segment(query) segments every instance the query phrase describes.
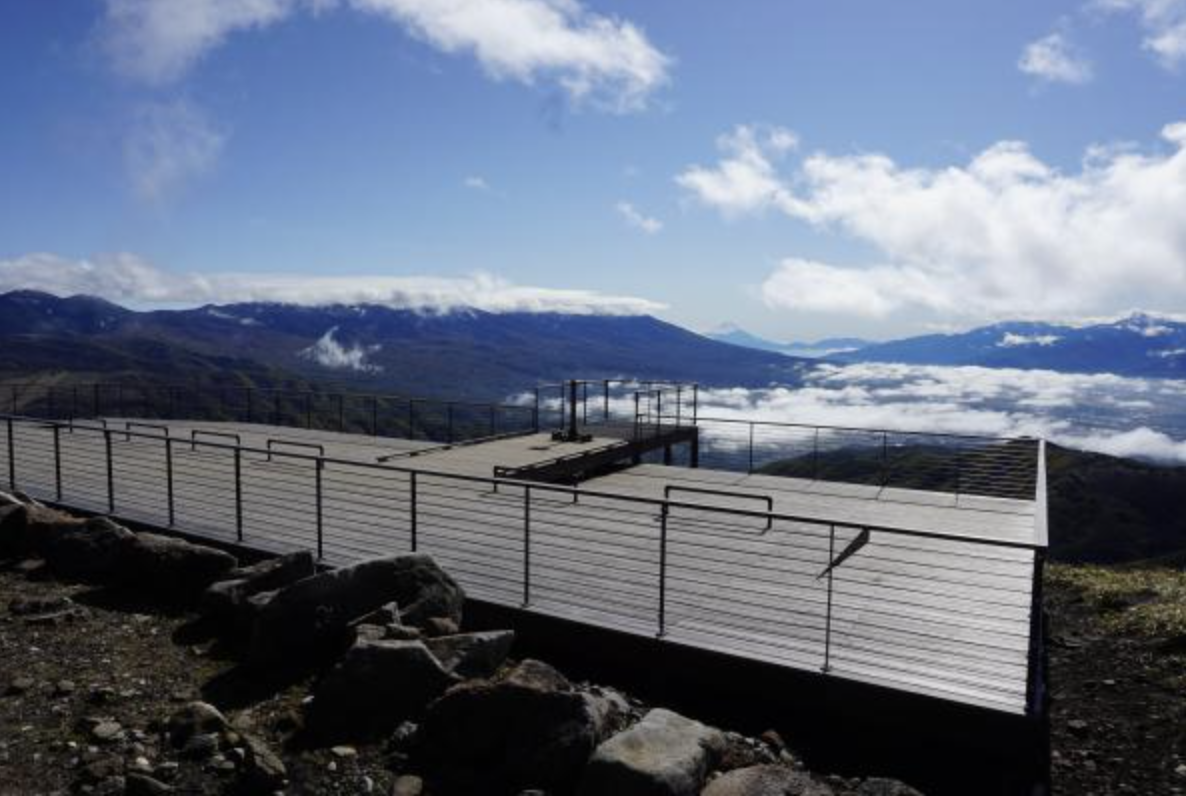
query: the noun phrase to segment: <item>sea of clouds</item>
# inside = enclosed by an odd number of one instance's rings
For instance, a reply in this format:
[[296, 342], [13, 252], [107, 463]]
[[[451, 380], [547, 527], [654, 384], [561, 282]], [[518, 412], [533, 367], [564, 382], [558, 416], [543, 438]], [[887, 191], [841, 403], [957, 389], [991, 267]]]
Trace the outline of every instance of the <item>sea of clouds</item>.
[[702, 389], [699, 396], [701, 416], [817, 425], [998, 436], [1039, 436], [1066, 447], [1171, 463], [1186, 463], [1186, 380], [1128, 378], [1109, 374], [1065, 374], [1051, 371], [865, 363], [849, 365], [822, 365], [807, 373], [802, 387]]

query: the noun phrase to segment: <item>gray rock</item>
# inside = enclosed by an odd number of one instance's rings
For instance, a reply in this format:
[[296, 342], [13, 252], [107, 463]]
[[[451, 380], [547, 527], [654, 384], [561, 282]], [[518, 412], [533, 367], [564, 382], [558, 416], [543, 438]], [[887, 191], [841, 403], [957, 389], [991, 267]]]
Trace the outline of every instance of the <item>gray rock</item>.
[[96, 784], [90, 792], [90, 796], [123, 796], [126, 792], [126, 780], [124, 776], [116, 775], [103, 780]]
[[202, 595], [201, 608], [203, 614], [217, 621], [227, 623], [232, 629], [245, 632], [249, 631], [256, 612], [267, 600], [254, 601], [250, 599], [263, 593], [272, 592], [316, 574], [316, 564], [313, 554], [308, 551], [299, 551], [262, 561], [250, 566], [237, 568], [228, 573], [225, 578], [212, 584]]
[[220, 736], [215, 733], [203, 733], [190, 736], [181, 746], [180, 755], [188, 759], [197, 760], [206, 760], [214, 757], [218, 751], [220, 743]]
[[241, 738], [244, 754], [240, 774], [241, 789], [250, 793], [271, 793], [283, 788], [287, 779], [287, 771], [285, 765], [278, 755], [262, 740], [252, 734], [243, 734]]
[[447, 615], [459, 620], [465, 595], [454, 580], [426, 554], [375, 559], [318, 574], [280, 590], [257, 614], [247, 655], [248, 664], [260, 667], [283, 665], [298, 667], [336, 653], [349, 641], [351, 622], [393, 601], [406, 608], [401, 611], [403, 619], [414, 623], [430, 616]]
[[356, 643], [318, 685], [306, 710], [307, 726], [312, 736], [323, 741], [372, 737], [391, 730], [402, 721], [419, 714], [428, 704], [456, 681], [419, 641], [362, 641]]
[[126, 775], [125, 796], [162, 796], [173, 793], [175, 789], [169, 785], [143, 773], [130, 773]]
[[397, 625], [401, 625], [400, 611], [397, 603], [392, 601], [352, 621], [352, 625], [368, 624], [380, 626]]
[[40, 551], [51, 570], [62, 577], [106, 584], [116, 582], [125, 559], [136, 539], [135, 534], [106, 517], [88, 519], [80, 525], [64, 524], [43, 531]]
[[514, 640], [514, 631], [504, 630], [451, 635], [426, 639], [425, 645], [447, 671], [463, 678], [484, 677], [492, 676], [505, 661], [511, 650]]
[[636, 725], [602, 743], [595, 751], [586, 768], [578, 793], [582, 796], [698, 796], [706, 777], [723, 749], [724, 737], [719, 731], [664, 709], [656, 709], [651, 711]]
[[217, 734], [225, 731], [229, 726], [226, 718], [219, 710], [208, 703], [194, 700], [175, 711], [166, 721], [170, 740], [174, 746], [181, 747], [194, 735]]
[[423, 781], [420, 777], [412, 775], [404, 775], [396, 778], [391, 792], [391, 796], [421, 796], [424, 791], [424, 785]]
[[112, 721], [103, 721], [96, 724], [91, 731], [91, 736], [96, 740], [105, 743], [111, 742], [119, 739], [123, 737], [123, 728], [118, 722]]
[[583, 695], [576, 691], [560, 673], [540, 661], [526, 660], [494, 680], [472, 680], [454, 687], [430, 706], [421, 727], [419, 745], [423, 764], [430, 782], [444, 792], [480, 794], [513, 793], [534, 787], [562, 793], [571, 792], [585, 763], [598, 741], [596, 722]]
[[120, 580], [129, 587], [147, 591], [163, 598], [185, 602], [196, 601], [207, 588], [236, 567], [237, 561], [230, 553], [208, 546], [193, 544], [182, 539], [141, 532], [121, 555]]
[[44, 550], [50, 540], [63, 530], [77, 528], [85, 524], [83, 520], [57, 510], [37, 505], [22, 504], [0, 508], [0, 558], [13, 558], [44, 557]]
[[26, 676], [19, 676], [10, 681], [6, 690], [6, 694], [15, 696], [24, 694], [30, 691], [35, 687], [36, 683], [33, 678]]
[[857, 796], [923, 796], [919, 791], [900, 781], [892, 779], [874, 777], [863, 780], [856, 790]]
[[423, 630], [424, 634], [431, 637], [435, 637], [455, 635], [460, 632], [459, 622], [449, 617], [430, 616], [419, 623]]
[[22, 597], [14, 598], [9, 604], [9, 612], [15, 616], [22, 616], [58, 612], [74, 607], [74, 602], [68, 597], [62, 596], [54, 597]]
[[777, 765], [760, 765], [735, 770], [727, 773], [712, 781], [702, 792], [701, 796], [833, 796], [833, 790], [828, 786], [811, 778], [808, 774]]

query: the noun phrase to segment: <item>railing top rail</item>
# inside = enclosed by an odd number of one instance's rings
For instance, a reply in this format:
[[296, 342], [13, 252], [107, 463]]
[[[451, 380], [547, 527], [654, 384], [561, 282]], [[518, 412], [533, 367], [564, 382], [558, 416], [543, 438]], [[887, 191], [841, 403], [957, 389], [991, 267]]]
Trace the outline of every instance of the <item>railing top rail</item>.
[[[884, 525], [827, 519], [823, 517], [719, 507], [553, 484], [406, 467], [282, 451], [270, 451], [273, 456], [391, 472], [472, 483], [513, 487], [529, 487], [534, 491], [550, 492], [583, 499], [593, 498], [654, 507], [660, 512], [664, 506], [735, 516], [835, 527], [866, 529], [873, 532], [1007, 548], [1033, 550], [1045, 549], [1046, 545], [1033, 542], [1002, 539], [971, 534], [958, 534], [925, 530], [903, 526]], [[194, 438], [191, 444], [202, 447], [268, 455], [268, 449], [242, 445], [200, 441]], [[57, 426], [67, 427], [68, 423], [0, 413], [0, 421], [32, 423], [47, 428]], [[162, 436], [120, 431], [121, 435], [146, 438], [162, 441]], [[104, 434], [107, 430], [75, 427], [76, 431], [94, 431]]]
[[1039, 442], [1039, 438], [1024, 436], [1000, 436], [947, 432], [934, 432], [813, 424], [778, 421], [754, 420], [739, 418], [727, 418], [708, 416], [701, 414], [698, 418], [698, 423], [724, 423], [823, 430], [832, 431], [857, 432], [878, 435], [886, 434], [935, 438], [964, 439], [1003, 442], [1023, 442], [1035, 445]]
[[43, 384], [35, 382], [9, 382], [0, 384], [0, 388], [39, 389], [62, 391], [75, 389], [116, 388], [139, 390], [186, 390], [203, 389], [212, 391], [270, 393], [291, 394], [309, 397], [388, 400], [402, 402], [431, 403], [461, 407], [492, 408], [519, 411], [533, 411], [532, 405], [489, 401], [464, 400], [393, 393], [362, 392], [300, 388], [272, 387], [237, 385], [151, 384], [108, 382], [82, 382], [75, 384]]

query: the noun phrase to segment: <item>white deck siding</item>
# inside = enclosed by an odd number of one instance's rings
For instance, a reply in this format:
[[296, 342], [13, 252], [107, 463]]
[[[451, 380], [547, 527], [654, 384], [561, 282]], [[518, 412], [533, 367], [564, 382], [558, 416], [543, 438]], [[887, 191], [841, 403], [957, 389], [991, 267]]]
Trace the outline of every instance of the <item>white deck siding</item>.
[[[661, 500], [670, 485], [730, 491], [729, 497], [675, 490], [667, 520], [664, 637], [670, 641], [812, 671], [827, 665], [830, 675], [1017, 714], [1026, 711], [1034, 553], [1023, 545], [1044, 544], [1041, 503], [644, 464], [585, 482], [578, 502], [562, 489], [485, 481], [496, 465], [520, 466], [611, 443], [607, 438], [585, 445], [555, 443], [542, 433], [444, 449], [428, 443], [248, 424], [175, 422], [172, 429], [174, 527], [182, 531], [232, 541], [241, 522], [243, 543], [276, 552], [317, 546], [316, 450], [281, 446], [272, 461], [257, 451], [240, 454], [240, 510], [237, 514], [234, 466], [233, 440], [210, 436], [194, 451], [188, 441], [193, 428], [238, 434], [244, 447], [263, 448], [267, 438], [318, 444], [331, 459], [321, 471], [322, 549], [332, 564], [411, 550], [414, 527], [418, 549], [435, 555], [474, 597], [529, 610], [652, 637], [659, 631]], [[112, 481], [117, 515], [158, 525], [168, 524], [168, 484], [164, 441], [112, 431]], [[105, 512], [108, 498], [105, 442], [101, 432], [59, 432], [63, 503]], [[13, 456], [17, 485], [40, 498], [55, 499], [53, 432], [44, 425], [15, 422]], [[834, 571], [828, 638], [828, 578], [818, 576], [862, 528], [873, 528], [869, 543]], [[412, 452], [381, 468], [374, 464], [379, 457]], [[766, 496], [778, 516], [767, 530]], [[0, 433], [0, 464], [8, 458], [7, 441]], [[525, 523], [526, 490], [530, 490], [530, 523]], [[415, 523], [412, 514], [412, 478], [416, 478]]]

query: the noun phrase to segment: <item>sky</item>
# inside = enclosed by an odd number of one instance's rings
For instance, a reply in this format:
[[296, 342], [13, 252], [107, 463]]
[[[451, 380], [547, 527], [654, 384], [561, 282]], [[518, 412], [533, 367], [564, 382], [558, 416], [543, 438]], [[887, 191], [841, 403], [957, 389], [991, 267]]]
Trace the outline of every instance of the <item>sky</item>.
[[92, 293], [138, 307], [256, 299], [654, 314], [701, 331], [729, 321], [778, 341], [844, 335], [886, 338], [1011, 318], [1074, 319], [1142, 310], [1180, 312], [1186, 303], [1186, 0], [901, 0], [755, 0], [729, 4], [684, 0], [101, 0], [0, 0], [0, 287]]

